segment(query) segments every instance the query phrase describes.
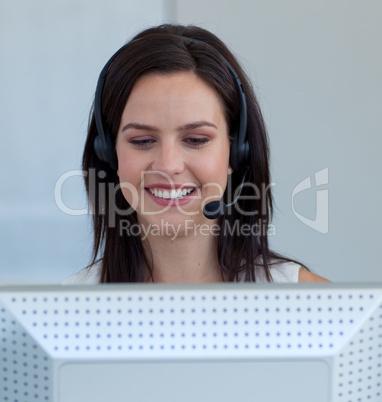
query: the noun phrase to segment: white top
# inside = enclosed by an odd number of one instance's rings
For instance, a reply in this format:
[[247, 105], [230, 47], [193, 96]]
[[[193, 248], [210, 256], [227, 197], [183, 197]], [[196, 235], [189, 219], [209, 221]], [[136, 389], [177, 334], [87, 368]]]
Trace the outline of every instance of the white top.
[[[270, 268], [270, 273], [274, 283], [298, 283], [299, 269], [300, 271], [301, 266], [293, 262], [281, 262], [281, 263], [272, 265]], [[66, 279], [61, 283], [64, 285], [70, 285], [74, 284], [79, 285], [95, 285], [100, 283], [101, 267], [101, 263], [97, 263], [92, 266], [84, 269], [77, 274]], [[267, 282], [265, 273], [261, 272], [257, 274], [256, 283], [263, 283]]]

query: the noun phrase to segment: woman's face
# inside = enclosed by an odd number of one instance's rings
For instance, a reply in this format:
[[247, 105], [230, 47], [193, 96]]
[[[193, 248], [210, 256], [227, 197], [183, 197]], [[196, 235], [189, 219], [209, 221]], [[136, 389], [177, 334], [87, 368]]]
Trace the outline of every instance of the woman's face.
[[148, 74], [139, 79], [133, 88], [123, 112], [116, 142], [116, 149], [118, 160], [118, 174], [124, 196], [129, 203], [136, 210], [139, 222], [152, 229], [159, 225], [165, 233], [167, 227], [170, 235], [178, 230], [182, 233], [188, 228], [200, 224], [213, 223], [204, 217], [202, 210], [206, 202], [222, 198], [227, 182], [227, 176], [230, 172], [229, 161], [230, 146], [225, 118], [221, 101], [214, 89], [192, 72], [179, 72], [170, 74]]

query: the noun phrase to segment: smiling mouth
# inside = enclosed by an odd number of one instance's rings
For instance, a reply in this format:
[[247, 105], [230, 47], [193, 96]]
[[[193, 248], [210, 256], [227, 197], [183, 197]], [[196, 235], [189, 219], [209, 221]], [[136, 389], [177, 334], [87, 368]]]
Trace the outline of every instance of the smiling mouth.
[[161, 190], [153, 188], [149, 188], [148, 190], [149, 190], [151, 194], [158, 198], [165, 199], [174, 199], [172, 200], [178, 199], [182, 199], [188, 196], [192, 193], [194, 192], [195, 188], [182, 189], [174, 190], [176, 189], [168, 190]]

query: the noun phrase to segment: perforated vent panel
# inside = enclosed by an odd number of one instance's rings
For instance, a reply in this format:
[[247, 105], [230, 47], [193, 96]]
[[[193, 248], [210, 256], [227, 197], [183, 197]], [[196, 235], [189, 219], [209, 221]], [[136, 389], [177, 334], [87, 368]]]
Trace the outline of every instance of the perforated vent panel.
[[5, 309], [0, 300], [0, 388], [0, 401], [24, 402], [39, 401], [51, 401], [51, 362], [45, 352], [18, 321]]
[[204, 287], [120, 286], [102, 286], [95, 288], [66, 287], [50, 290], [4, 292], [0, 293], [1, 331], [1, 401], [52, 401], [50, 372], [54, 361], [101, 359], [212, 359], [322, 358], [333, 367], [332, 401], [381, 401], [382, 321], [382, 289], [332, 288], [261, 287], [242, 284]]
[[364, 321], [362, 325], [343, 347], [336, 358], [335, 373], [335, 380], [334, 401], [348, 402], [353, 401], [382, 401], [382, 307], [381, 302], [374, 311], [364, 317]]

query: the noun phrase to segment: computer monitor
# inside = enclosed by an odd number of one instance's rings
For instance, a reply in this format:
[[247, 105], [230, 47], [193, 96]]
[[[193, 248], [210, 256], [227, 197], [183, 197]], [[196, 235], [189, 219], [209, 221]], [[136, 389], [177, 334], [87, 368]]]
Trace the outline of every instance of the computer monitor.
[[189, 285], [133, 284], [86, 286], [28, 286], [0, 288], [0, 400], [16, 402], [46, 401], [55, 402], [158, 402], [248, 401], [275, 402], [285, 401], [302, 402], [382, 401], [382, 285], [357, 285], [311, 284], [289, 285], [237, 283], [233, 284]]

